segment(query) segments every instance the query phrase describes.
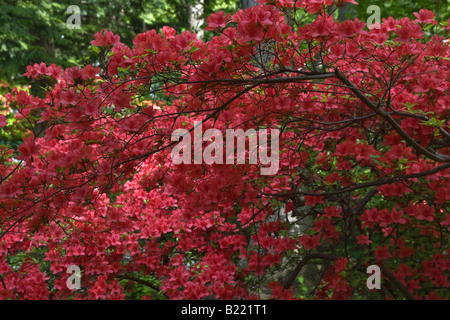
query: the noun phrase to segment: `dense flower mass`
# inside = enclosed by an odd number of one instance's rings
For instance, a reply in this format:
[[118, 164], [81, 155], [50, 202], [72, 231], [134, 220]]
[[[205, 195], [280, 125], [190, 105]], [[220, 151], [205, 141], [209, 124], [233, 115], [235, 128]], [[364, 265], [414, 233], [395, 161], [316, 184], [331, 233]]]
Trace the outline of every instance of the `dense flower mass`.
[[[268, 1], [230, 16], [218, 11], [208, 18], [206, 29], [214, 35], [205, 42], [189, 31], [178, 33], [169, 26], [137, 35], [131, 48], [120, 42], [120, 36], [106, 30], [98, 32], [91, 43], [100, 63], [64, 68], [43, 63], [28, 66], [25, 75], [33, 81], [45, 80], [46, 97], [40, 98], [18, 89], [4, 96], [11, 110], [18, 110], [14, 119], [31, 129], [16, 152], [0, 146], [0, 299], [133, 299], [137, 298], [200, 299], [312, 298], [319, 299], [449, 299], [450, 163], [449, 105], [450, 47], [443, 37], [426, 35], [427, 26], [436, 26], [432, 12], [424, 9], [415, 14], [416, 20], [385, 18], [379, 28], [369, 28], [359, 19], [336, 22], [327, 7], [355, 1], [330, 0]], [[273, 175], [260, 175], [260, 169], [267, 163], [172, 163], [171, 152], [177, 142], [170, 138], [175, 129], [188, 129], [194, 141], [194, 123], [201, 121], [204, 129], [216, 128], [226, 137], [226, 129], [279, 129], [279, 170]], [[380, 266], [384, 290], [370, 290], [366, 285], [368, 265]], [[81, 267], [81, 288], [72, 291], [67, 284], [69, 266], [73, 265]], [[296, 9], [315, 16], [313, 23], [305, 24], [297, 20]], [[0, 114], [0, 127], [8, 128], [5, 116]], [[200, 148], [211, 148], [208, 138]]]

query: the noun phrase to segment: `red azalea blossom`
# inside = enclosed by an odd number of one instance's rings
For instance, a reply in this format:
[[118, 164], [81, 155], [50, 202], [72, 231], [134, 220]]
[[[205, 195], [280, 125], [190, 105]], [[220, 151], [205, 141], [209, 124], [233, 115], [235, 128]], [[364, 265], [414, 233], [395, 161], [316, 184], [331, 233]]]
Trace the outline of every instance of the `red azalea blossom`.
[[220, 11], [209, 16], [207, 19], [208, 26], [204, 29], [207, 30], [213, 30], [217, 28], [225, 28], [230, 18], [230, 14], [226, 14], [222, 11]]
[[120, 41], [120, 36], [113, 33], [113, 32], [103, 29], [99, 32], [98, 32], [94, 35], [95, 39], [90, 42], [92, 45], [101, 47], [104, 46], [112, 46], [118, 44]]
[[0, 128], [3, 127], [5, 127], [7, 125], [6, 116], [2, 114], [0, 114]]
[[450, 231], [450, 214], [446, 214], [445, 219], [445, 221], [442, 221], [440, 224], [443, 226], [448, 226], [448, 230]]
[[360, 234], [362, 235], [357, 236], [357, 243], [361, 245], [370, 245], [371, 242], [372, 244], [372, 242], [367, 235], [366, 235]]
[[420, 220], [424, 220], [433, 221], [435, 216], [435, 208], [426, 204], [417, 204], [419, 205], [415, 205], [405, 208], [406, 212], [418, 219]]
[[336, 260], [334, 264], [335, 273], [340, 273], [346, 269], [348, 263], [348, 259], [346, 258], [340, 258]]
[[303, 235], [305, 236], [301, 236], [299, 239], [300, 244], [303, 245], [306, 250], [310, 249], [314, 249], [319, 245], [321, 244], [319, 236], [311, 236]]
[[33, 137], [31, 136], [26, 137], [28, 138], [24, 138], [24, 143], [17, 149], [20, 153], [20, 155], [16, 158], [20, 160], [30, 161], [31, 157], [37, 153], [40, 149], [40, 148], [36, 143]]
[[418, 14], [415, 11], [414, 15], [419, 19], [415, 20], [415, 22], [427, 23], [431, 23], [432, 24], [437, 25], [437, 23], [438, 22], [434, 21], [435, 14], [431, 11], [426, 9], [421, 9]]

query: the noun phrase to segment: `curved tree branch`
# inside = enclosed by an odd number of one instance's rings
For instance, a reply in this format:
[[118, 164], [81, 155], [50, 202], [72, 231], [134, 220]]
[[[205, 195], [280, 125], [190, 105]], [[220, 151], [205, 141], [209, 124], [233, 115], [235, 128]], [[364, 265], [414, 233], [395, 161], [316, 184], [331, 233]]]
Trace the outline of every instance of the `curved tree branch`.
[[148, 281], [138, 278], [128, 274], [124, 274], [118, 277], [119, 280], [129, 280], [143, 285], [147, 286], [152, 289], [156, 291], [165, 297], [167, 297], [162, 291], [161, 293], [161, 289], [152, 283]]
[[309, 260], [317, 258], [328, 260], [335, 260], [338, 258], [335, 256], [325, 254], [315, 253], [311, 253], [309, 254], [308, 254], [300, 261], [296, 267], [289, 276], [284, 283], [283, 286], [286, 289], [290, 287], [293, 283], [298, 275], [302, 269], [308, 262]]
[[401, 293], [409, 300], [416, 300], [414, 296], [410, 293], [408, 289], [390, 270], [383, 266], [381, 269], [382, 273], [384, 273], [389, 280], [394, 286], [398, 288]]
[[401, 137], [405, 139], [410, 146], [423, 155], [435, 161], [440, 162], [450, 162], [450, 156], [445, 155], [434, 152], [424, 148], [408, 135], [400, 126], [395, 119], [390, 116], [390, 114], [381, 109], [377, 106], [365, 95], [344, 75], [337, 69], [335, 69], [335, 73], [337, 78], [342, 82], [363, 102], [370, 108], [379, 115], [388, 121], [391, 126], [399, 133]]
[[365, 183], [357, 184], [352, 187], [345, 188], [338, 190], [329, 192], [317, 193], [312, 193], [299, 191], [286, 193], [272, 194], [264, 193], [262, 194], [268, 196], [285, 197], [289, 197], [297, 195], [322, 196], [330, 196], [345, 193], [356, 190], [365, 188], [398, 182], [404, 180], [415, 178], [422, 177], [437, 173], [450, 167], [450, 163], [446, 163], [446, 164], [436, 167], [430, 170], [425, 171], [418, 173], [410, 174], [391, 178], [387, 179], [382, 179], [375, 181]]

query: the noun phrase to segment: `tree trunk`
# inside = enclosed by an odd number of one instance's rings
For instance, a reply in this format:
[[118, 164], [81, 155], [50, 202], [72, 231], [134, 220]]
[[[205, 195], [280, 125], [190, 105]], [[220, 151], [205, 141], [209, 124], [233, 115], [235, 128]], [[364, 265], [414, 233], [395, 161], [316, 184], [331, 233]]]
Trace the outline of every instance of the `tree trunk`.
[[204, 0], [196, 0], [188, 4], [188, 23], [190, 31], [193, 32], [197, 33], [198, 38], [203, 38], [204, 32], [202, 28], [201, 27], [204, 22], [204, 16], [203, 18], [204, 8]]
[[259, 5], [259, 3], [257, 1], [253, 0], [241, 0], [241, 5], [244, 10], [251, 7]]
[[440, 0], [436, 0], [436, 20], [439, 24], [440, 20]]
[[345, 21], [346, 19], [346, 14], [348, 11], [349, 7], [349, 3], [344, 3], [344, 5], [338, 8], [338, 21], [341, 22]]

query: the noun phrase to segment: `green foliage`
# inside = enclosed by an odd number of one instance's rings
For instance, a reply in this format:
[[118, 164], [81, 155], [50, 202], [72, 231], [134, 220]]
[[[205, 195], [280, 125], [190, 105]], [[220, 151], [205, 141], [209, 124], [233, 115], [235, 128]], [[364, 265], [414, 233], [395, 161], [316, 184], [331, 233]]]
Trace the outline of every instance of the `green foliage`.
[[[120, 35], [121, 41], [127, 45], [132, 45], [132, 40], [139, 33], [152, 29], [159, 29], [166, 25], [174, 27], [178, 31], [186, 30], [188, 25], [187, 18], [187, 7], [196, 1], [172, 0], [167, 1], [157, 0], [146, 2], [138, 0], [112, 1], [106, 0], [90, 0], [84, 1], [60, 0], [56, 1], [46, 0], [0, 0], [0, 56], [0, 79], [6, 80], [10, 83], [26, 83], [22, 76], [27, 65], [43, 62], [47, 64], [54, 63], [63, 67], [68, 67], [76, 64], [79, 57], [89, 55], [89, 44], [93, 34], [102, 29], [110, 30]], [[204, 2], [206, 16], [219, 10], [234, 12], [239, 9], [239, 1], [214, 1], [210, 0]], [[69, 29], [67, 25], [67, 19], [73, 14], [65, 12], [70, 5], [76, 5], [80, 7], [81, 29]]]
[[408, 17], [412, 19], [416, 19], [413, 13], [417, 12], [421, 9], [427, 9], [433, 11], [436, 16], [436, 21], [441, 22], [445, 21], [449, 18], [450, 10], [450, 2], [438, 0], [417, 0], [413, 1], [409, 0], [357, 0], [358, 5], [348, 4], [346, 10], [341, 11], [344, 16], [344, 20], [356, 18], [366, 21], [372, 13], [367, 13], [367, 8], [372, 5], [380, 6], [381, 12], [381, 18], [387, 18], [390, 16], [397, 18]]
[[126, 292], [126, 299], [135, 300], [140, 300], [144, 298], [150, 298], [153, 300], [168, 300], [157, 288], [161, 285], [160, 281], [155, 276], [149, 275], [140, 274], [138, 278], [130, 278], [134, 280], [127, 279], [127, 278], [120, 280], [120, 284], [124, 287], [124, 292]]

